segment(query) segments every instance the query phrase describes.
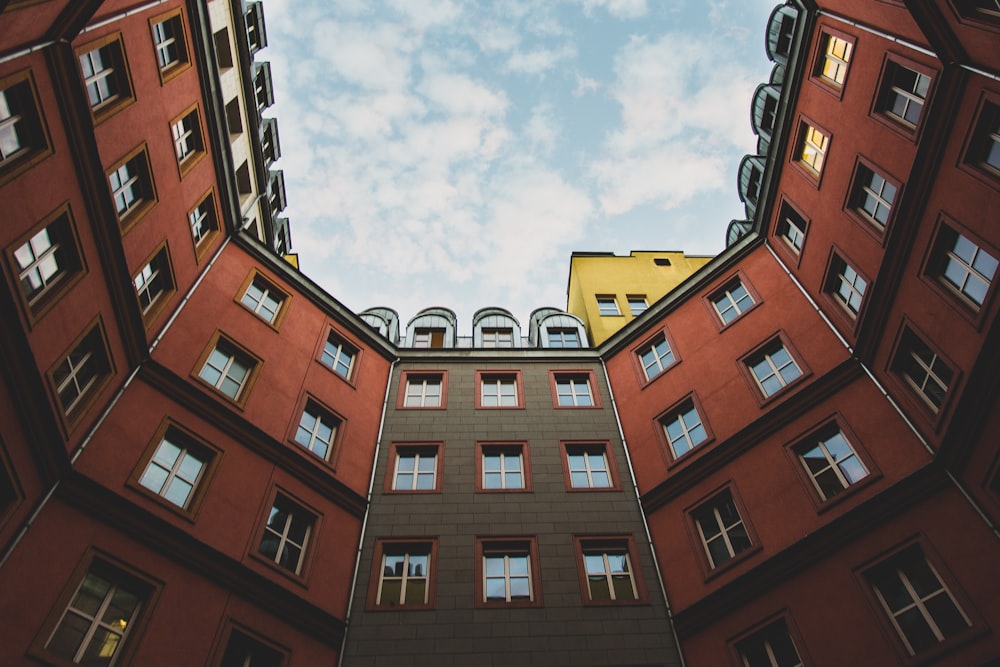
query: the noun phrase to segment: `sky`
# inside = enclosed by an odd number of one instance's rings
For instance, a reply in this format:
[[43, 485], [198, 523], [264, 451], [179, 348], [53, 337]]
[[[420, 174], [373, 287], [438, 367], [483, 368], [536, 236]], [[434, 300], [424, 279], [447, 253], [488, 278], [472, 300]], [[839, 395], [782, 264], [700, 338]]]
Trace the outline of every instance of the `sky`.
[[271, 62], [276, 102], [264, 115], [277, 117], [282, 156], [274, 168], [284, 169], [293, 249], [303, 272], [355, 312], [381, 305], [397, 310], [403, 327], [422, 307], [441, 306], [457, 311], [459, 335], [471, 335], [473, 312], [488, 305], [508, 308], [526, 331], [530, 312], [545, 305], [565, 309], [570, 253], [576, 251], [682, 250], [690, 254], [713, 255], [723, 250], [728, 221], [745, 217], [736, 189], [738, 161], [757, 144], [750, 128], [750, 96], [771, 70], [764, 49], [765, 26], [775, 0], [265, 0], [264, 11], [269, 46], [255, 57]]

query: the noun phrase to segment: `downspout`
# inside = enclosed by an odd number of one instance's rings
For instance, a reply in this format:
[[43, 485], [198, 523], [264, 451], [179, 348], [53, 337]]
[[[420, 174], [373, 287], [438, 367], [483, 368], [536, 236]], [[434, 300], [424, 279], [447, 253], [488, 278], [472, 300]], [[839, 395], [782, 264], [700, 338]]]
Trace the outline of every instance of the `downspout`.
[[645, 511], [642, 507], [633, 466], [617, 407], [617, 404], [604, 359], [600, 358], [601, 364], [607, 388], [610, 396], [612, 409], [615, 419], [619, 435], [623, 445], [623, 451], [629, 471], [632, 488], [639, 508], [646, 540], [649, 547], [657, 579], [663, 600], [666, 608], [669, 626], [674, 640], [681, 666], [682, 667], [686, 665], [681, 647], [673, 621], [672, 609], [667, 596], [665, 585], [659, 566], [659, 562], [652, 539]]
[[[912, 422], [874, 374], [862, 360], [854, 357], [857, 362], [876, 388], [883, 396], [917, 439], [934, 459], [937, 453]], [[774, 251], [767, 239], [765, 239], [765, 246], [779, 265], [807, 299], [817, 313], [853, 355], [853, 351], [805, 289], [780, 258]], [[996, 526], [985, 512], [957, 479], [950, 470], [945, 468], [944, 472], [975, 512], [986, 524], [994, 535], [1000, 539], [1000, 527]]]
[[383, 400], [383, 404], [373, 458], [373, 462], [367, 495], [367, 500], [358, 543], [353, 577], [348, 601], [348, 605], [344, 621], [345, 625], [344, 634], [337, 661], [338, 667], [342, 667], [350, 621], [357, 584], [364, 542], [370, 510], [376, 474], [378, 469], [377, 465], [382, 439], [394, 369], [399, 360], [398, 357], [391, 362], [387, 379], [387, 384]]

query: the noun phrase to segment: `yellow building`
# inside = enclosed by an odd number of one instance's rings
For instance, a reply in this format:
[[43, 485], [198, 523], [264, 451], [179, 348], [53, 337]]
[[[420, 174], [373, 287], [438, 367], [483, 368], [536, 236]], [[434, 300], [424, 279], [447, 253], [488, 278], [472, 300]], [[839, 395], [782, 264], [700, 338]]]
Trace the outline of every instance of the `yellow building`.
[[592, 345], [599, 345], [627, 323], [639, 315], [713, 258], [709, 256], [688, 256], [680, 251], [633, 251], [626, 257], [604, 252], [576, 252], [572, 253], [567, 292], [567, 311], [580, 318], [584, 323]]

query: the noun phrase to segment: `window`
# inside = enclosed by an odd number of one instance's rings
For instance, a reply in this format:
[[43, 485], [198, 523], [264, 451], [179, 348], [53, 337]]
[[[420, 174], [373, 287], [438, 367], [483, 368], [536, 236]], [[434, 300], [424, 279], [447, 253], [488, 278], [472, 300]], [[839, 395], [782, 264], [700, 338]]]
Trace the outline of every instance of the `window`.
[[219, 230], [219, 226], [214, 201], [214, 195], [211, 191], [204, 196], [199, 204], [188, 214], [188, 218], [192, 236], [199, 256], [204, 253], [211, 240]]
[[997, 0], [954, 0], [954, 5], [961, 16], [981, 20], [985, 22], [994, 24], [1000, 21], [1000, 2]]
[[966, 236], [943, 224], [934, 247], [930, 270], [951, 293], [959, 297], [964, 304], [977, 311], [984, 305], [998, 267], [998, 261], [994, 255], [982, 248]]
[[267, 40], [264, 21], [262, 2], [253, 2], [248, 4], [245, 17], [246, 21], [246, 33], [252, 54], [267, 46]]
[[629, 295], [627, 298], [629, 308], [633, 317], [637, 317], [647, 310], [648, 306], [645, 295]]
[[717, 314], [724, 325], [731, 323], [755, 304], [754, 299], [738, 278], [727, 285], [719, 292], [712, 296], [711, 300]]
[[943, 405], [954, 379], [954, 371], [928, 345], [909, 329], [905, 329], [894, 357], [892, 369], [903, 378], [908, 385], [933, 412], [937, 413]]
[[180, 117], [171, 122], [171, 133], [177, 161], [180, 166], [182, 176], [192, 168], [197, 158], [204, 155], [204, 146], [201, 131], [198, 108], [194, 106], [185, 111]]
[[692, 516], [707, 557], [711, 569], [715, 569], [751, 548], [752, 542], [730, 491], [726, 489], [693, 511]]
[[258, 551], [260, 555], [284, 569], [297, 575], [302, 575], [307, 547], [316, 517], [282, 494], [278, 493], [268, 513]]
[[260, 360], [217, 333], [209, 350], [200, 363], [199, 378], [217, 391], [236, 402], [241, 406], [245, 404], [249, 394], [249, 389], [255, 380], [261, 364]]
[[77, 51], [84, 84], [91, 109], [96, 121], [100, 122], [133, 101], [134, 97], [128, 73], [121, 33], [115, 33], [87, 45]]
[[19, 280], [23, 300], [26, 305], [29, 316], [39, 316], [82, 275], [83, 265], [77, 239], [70, 215], [69, 206], [65, 205], [49, 216], [8, 249], [8, 260]]
[[[976, 126], [975, 130], [967, 151], [966, 162], [977, 166], [993, 177], [1000, 177], [1000, 105], [990, 102], [984, 102]], [[998, 19], [1000, 19], [1000, 10], [996, 10]]]
[[776, 340], [761, 351], [746, 359], [746, 366], [751, 372], [755, 381], [765, 398], [772, 396], [803, 375], [795, 360], [781, 340]]
[[478, 443], [479, 455], [478, 459], [479, 471], [477, 491], [530, 491], [529, 481], [530, 477], [526, 457], [526, 444], [490, 444]]
[[33, 77], [28, 70], [0, 79], [0, 185], [51, 153], [51, 150], [35, 88]]
[[541, 606], [541, 597], [538, 576], [537, 547], [534, 538], [503, 538], [477, 541], [477, 555], [479, 559], [477, 589], [477, 606]]
[[440, 491], [440, 481], [438, 471], [439, 462], [441, 451], [440, 444], [398, 445], [394, 444], [390, 458], [393, 462], [393, 468], [391, 476], [391, 484], [387, 490], [401, 492], [424, 491]]
[[477, 382], [479, 389], [477, 396], [477, 408], [516, 408], [523, 407], [522, 401], [521, 380], [520, 372], [501, 373], [477, 371]]
[[496, 329], [484, 328], [482, 331], [482, 348], [514, 348], [513, 333], [512, 329]]
[[358, 352], [355, 348], [345, 342], [331, 331], [325, 344], [321, 357], [321, 361], [338, 375], [348, 380], [351, 378], [352, 371]]
[[313, 400], [307, 400], [298, 424], [294, 438], [297, 443], [320, 458], [327, 461], [331, 460], [331, 456], [336, 436], [341, 420], [336, 417], [329, 411]]
[[745, 667], [802, 667], [803, 663], [791, 637], [785, 620], [781, 619], [754, 633], [736, 644], [736, 649]]
[[800, 128], [799, 151], [796, 159], [797, 163], [805, 168], [812, 176], [817, 178], [821, 174], [825, 158], [829, 148], [830, 136], [807, 122], [802, 122]]
[[234, 63], [231, 45], [227, 28], [224, 27], [213, 34], [213, 38], [216, 53], [218, 57], [219, 66], [220, 70], [225, 70], [233, 67]]
[[822, 56], [818, 64], [816, 75], [821, 77], [826, 84], [841, 88], [845, 82], [853, 47], [852, 43], [841, 37], [823, 32], [820, 41], [822, 52]]
[[586, 582], [584, 599], [586, 603], [626, 603], [640, 601], [641, 591], [637, 579], [630, 547], [631, 539], [576, 538]]
[[555, 373], [554, 378], [556, 397], [556, 404], [560, 407], [595, 407], [595, 403], [590, 380], [592, 376], [588, 373], [582, 374], [571, 374]]
[[821, 500], [827, 501], [869, 476], [869, 471], [842, 431], [834, 424], [822, 429], [794, 447], [794, 452], [804, 468]]
[[160, 248], [133, 278], [133, 283], [144, 320], [149, 323], [161, 309], [175, 289], [175, 285], [171, 267], [168, 247], [165, 242]]
[[617, 301], [614, 296], [598, 296], [597, 299], [598, 311], [601, 316], [616, 316], [621, 315]]
[[971, 627], [972, 622], [942, 579], [937, 570], [927, 559], [919, 546], [913, 546], [868, 570], [864, 575], [895, 632], [899, 637], [909, 655], [915, 655], [928, 650]]
[[180, 73], [189, 62], [184, 32], [182, 15], [179, 9], [166, 14], [157, 16], [150, 20], [151, 31], [162, 83]]
[[434, 328], [419, 328], [414, 330], [414, 337], [412, 347], [417, 348], [443, 348], [444, 344], [445, 330]]
[[886, 65], [881, 84], [877, 106], [877, 110], [910, 129], [915, 129], [919, 122], [923, 107], [929, 92], [931, 78], [926, 74], [916, 71], [890, 59]]
[[796, 256], [801, 254], [804, 245], [808, 223], [799, 213], [786, 202], [782, 202], [776, 228], [776, 234]]
[[636, 352], [646, 379], [651, 380], [675, 363], [676, 360], [670, 345], [664, 334], [660, 334]]
[[219, 667], [281, 667], [284, 660], [284, 655], [276, 649], [244, 633], [234, 629], [231, 634]]
[[94, 558], [85, 572], [81, 573], [79, 583], [60, 605], [61, 612], [44, 646], [44, 652], [72, 664], [97, 665], [111, 665], [127, 651], [130, 637], [138, 631], [136, 627], [144, 604], [150, 595], [150, 585], [109, 564]]
[[827, 292], [833, 296], [836, 303], [844, 308], [852, 318], [856, 317], [859, 313], [868, 284], [866, 280], [849, 264], [834, 252], [831, 262], [826, 288]]
[[568, 488], [575, 489], [612, 489], [618, 486], [615, 472], [610, 462], [606, 444], [598, 443], [564, 443], [565, 455], [565, 470], [568, 481]]
[[433, 374], [405, 374], [405, 390], [401, 407], [408, 408], [434, 408], [443, 407], [443, 373]]
[[431, 579], [432, 565], [435, 558], [435, 544], [431, 542], [399, 542], [377, 540], [376, 545], [376, 558], [374, 562], [378, 570], [378, 579], [373, 581], [374, 598], [370, 599], [369, 608], [426, 608], [431, 606]]
[[149, 160], [145, 144], [131, 153], [115, 167], [108, 171], [107, 175], [115, 209], [120, 222], [126, 227], [133, 225], [156, 202], [156, 197], [149, 165]]
[[548, 347], [553, 348], [580, 348], [581, 344], [578, 331], [574, 329], [547, 329], [547, 335]]
[[98, 322], [80, 339], [74, 345], [69, 353], [50, 370], [49, 375], [56, 392], [63, 414], [76, 419], [82, 412], [84, 407], [98, 392], [101, 387], [110, 376], [112, 371], [110, 359], [102, 329]]
[[710, 435], [705, 426], [693, 399], [687, 399], [659, 420], [674, 459], [679, 458], [697, 446], [709, 440]]
[[137, 480], [138, 485], [179, 508], [192, 511], [198, 497], [199, 486], [203, 484], [214, 458], [214, 453], [205, 446], [174, 426], [166, 426], [154, 440], [155, 448], [147, 454], [149, 458]]
[[254, 270], [245, 286], [240, 300], [241, 304], [269, 324], [277, 326], [283, 315], [283, 306], [288, 297], [286, 293], [276, 287], [268, 280]]
[[888, 222], [898, 189], [897, 185], [889, 181], [881, 174], [863, 164], [859, 164], [854, 181], [852, 199], [852, 208], [864, 218], [880, 230], [884, 229]]

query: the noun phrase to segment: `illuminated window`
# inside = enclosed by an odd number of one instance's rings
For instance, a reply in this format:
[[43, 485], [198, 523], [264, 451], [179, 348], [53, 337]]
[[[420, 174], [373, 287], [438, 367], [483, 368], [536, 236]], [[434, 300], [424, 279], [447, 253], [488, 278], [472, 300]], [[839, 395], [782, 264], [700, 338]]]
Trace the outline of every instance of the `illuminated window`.
[[823, 33], [821, 43], [824, 43], [823, 50], [823, 56], [818, 73], [829, 83], [839, 87], [843, 85], [845, 81], [851, 56], [853, 45], [842, 38]]
[[821, 173], [826, 155], [828, 151], [830, 140], [829, 136], [818, 129], [807, 123], [802, 123], [800, 131], [799, 153], [796, 160], [816, 177]]

